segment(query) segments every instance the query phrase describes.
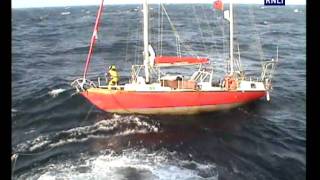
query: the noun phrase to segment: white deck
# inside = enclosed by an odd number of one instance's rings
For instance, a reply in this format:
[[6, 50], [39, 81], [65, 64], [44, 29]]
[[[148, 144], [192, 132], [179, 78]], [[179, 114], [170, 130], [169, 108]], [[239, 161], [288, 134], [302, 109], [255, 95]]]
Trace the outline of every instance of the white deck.
[[[198, 83], [199, 88], [197, 89], [191, 89], [173, 88], [165, 86], [161, 86], [161, 84], [159, 83], [145, 84], [132, 83], [128, 83], [124, 85], [113, 86], [109, 86], [113, 89], [119, 89], [127, 91], [163, 91], [167, 92], [172, 91], [228, 91], [227, 89], [221, 86], [212, 86], [211, 83]], [[241, 80], [238, 88], [233, 90], [234, 91], [266, 91], [266, 89], [263, 83], [264, 82], [253, 81]], [[108, 86], [100, 86], [100, 88], [108, 88]]]

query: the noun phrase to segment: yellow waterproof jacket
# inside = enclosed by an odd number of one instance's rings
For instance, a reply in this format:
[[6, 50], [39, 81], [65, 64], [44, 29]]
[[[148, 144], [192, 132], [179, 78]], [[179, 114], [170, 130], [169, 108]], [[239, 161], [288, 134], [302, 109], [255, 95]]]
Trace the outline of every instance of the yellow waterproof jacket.
[[111, 80], [116, 81], [120, 80], [119, 79], [119, 74], [116, 70], [112, 69], [108, 71], [110, 72], [109, 73]]

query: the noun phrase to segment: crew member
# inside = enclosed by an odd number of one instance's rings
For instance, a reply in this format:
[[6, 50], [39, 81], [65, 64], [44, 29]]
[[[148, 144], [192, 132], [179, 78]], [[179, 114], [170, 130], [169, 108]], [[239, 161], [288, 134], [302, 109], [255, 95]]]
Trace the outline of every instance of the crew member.
[[119, 79], [119, 74], [117, 70], [115, 65], [112, 65], [110, 66], [109, 67], [108, 75], [109, 83], [108, 85], [110, 86], [113, 86], [118, 84], [120, 77]]

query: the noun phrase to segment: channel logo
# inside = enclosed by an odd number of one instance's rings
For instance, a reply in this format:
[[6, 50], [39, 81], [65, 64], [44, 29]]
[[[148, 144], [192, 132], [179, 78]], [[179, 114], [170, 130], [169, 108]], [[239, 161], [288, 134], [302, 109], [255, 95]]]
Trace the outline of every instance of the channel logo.
[[264, 0], [264, 5], [267, 6], [285, 6], [285, 0]]

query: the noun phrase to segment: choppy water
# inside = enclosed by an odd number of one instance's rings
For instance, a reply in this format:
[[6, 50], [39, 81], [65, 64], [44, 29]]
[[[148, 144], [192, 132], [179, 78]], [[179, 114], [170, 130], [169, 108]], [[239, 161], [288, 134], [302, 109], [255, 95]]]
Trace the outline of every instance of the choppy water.
[[[98, 110], [78, 95], [73, 95], [74, 91], [69, 85], [72, 80], [81, 76], [96, 15], [97, 7], [48, 8], [28, 9], [12, 9], [12, 151], [20, 154], [15, 165], [13, 175], [15, 179], [260, 179], [304, 179], [306, 175], [306, 115], [306, 70], [305, 6], [289, 6], [278, 8], [263, 8], [259, 6], [235, 5], [235, 35], [239, 43], [242, 63], [248, 75], [260, 75], [260, 61], [259, 44], [261, 43], [264, 57], [274, 57], [278, 43], [280, 61], [274, 81], [274, 90], [271, 94], [271, 102], [262, 100], [233, 110], [186, 117], [170, 116], [115, 115]], [[102, 22], [97, 45], [88, 76], [95, 77], [103, 72], [106, 66], [113, 63], [118, 66], [123, 80], [128, 80], [130, 66], [141, 59], [142, 46], [141, 19], [142, 15], [140, 10], [135, 10], [138, 5], [129, 6], [106, 6]], [[210, 5], [167, 5], [167, 10], [186, 46], [194, 51], [190, 54], [210, 56], [219, 76], [223, 73], [224, 63], [223, 58], [227, 57], [228, 43], [228, 26], [222, 19], [222, 12], [213, 11]], [[176, 50], [174, 37], [168, 22], [164, 18], [163, 54], [175, 54]], [[158, 7], [154, 5], [150, 11], [151, 41], [158, 54]], [[182, 47], [184, 55], [188, 52], [186, 48]]]

